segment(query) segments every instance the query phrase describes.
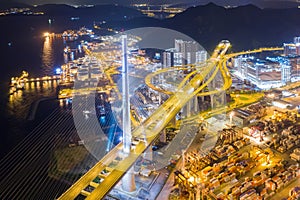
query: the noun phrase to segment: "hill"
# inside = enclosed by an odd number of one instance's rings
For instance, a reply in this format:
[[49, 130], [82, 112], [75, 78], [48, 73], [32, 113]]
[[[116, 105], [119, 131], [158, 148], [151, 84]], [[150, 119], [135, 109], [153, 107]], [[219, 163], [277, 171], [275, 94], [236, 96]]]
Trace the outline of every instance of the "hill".
[[89, 19], [97, 19], [101, 18], [101, 19], [105, 18], [110, 19], [114, 19], [125, 18], [123, 17], [131, 19], [129, 18], [139, 17], [143, 16], [140, 12], [134, 9], [122, 6], [112, 5], [98, 5], [91, 7], [80, 7], [76, 8], [68, 5], [62, 4], [45, 4], [47, 5], [42, 5], [38, 6], [33, 9], [35, 11], [41, 11], [45, 13], [46, 15], [51, 16], [75, 16], [84, 17], [88, 16], [92, 18]]
[[12, 8], [23, 8], [28, 7], [26, 8], [31, 8], [32, 6], [28, 4], [22, 3], [11, 1], [5, 1], [1, 2], [0, 6], [0, 10], [2, 10]]
[[[47, 28], [48, 19], [52, 19], [51, 29], [55, 32], [60, 32], [66, 29], [84, 26], [91, 26], [93, 22], [106, 21], [107, 23], [101, 26], [122, 30], [126, 30], [134, 28], [154, 26], [168, 28], [179, 31], [193, 38], [206, 48], [210, 50], [214, 48], [217, 43], [223, 39], [229, 39], [233, 45], [232, 50], [237, 51], [247, 49], [251, 49], [263, 46], [281, 46], [283, 42], [292, 41], [293, 37], [300, 35], [300, 9], [296, 8], [274, 9], [262, 9], [252, 5], [241, 6], [227, 9], [221, 6], [210, 3], [207, 5], [192, 7], [170, 19], [159, 20], [152, 18], [148, 18], [138, 11], [128, 7], [112, 5], [98, 5], [93, 7], [83, 8], [81, 7], [77, 8], [66, 5], [59, 5], [51, 4], [38, 6], [33, 8], [34, 11], [42, 11], [46, 14], [39, 18], [33, 18], [29, 20], [29, 27], [40, 29], [42, 23], [43, 29]], [[19, 19], [10, 18], [12, 24]], [[78, 17], [78, 20], [72, 21], [70, 17]], [[8, 18], [3, 19], [3, 21], [8, 20]]]
[[134, 19], [123, 25], [125, 29], [146, 26], [154, 26], [168, 28], [176, 30], [186, 34], [193, 38], [206, 48], [213, 49], [218, 42], [223, 39], [229, 39], [233, 45], [233, 50], [251, 49], [263, 46], [281, 46], [283, 42], [292, 41], [293, 37], [300, 35], [300, 9], [295, 8], [285, 9], [261, 9], [252, 5], [247, 5], [229, 9], [210, 3], [203, 6], [192, 7], [170, 19], [163, 20], [147, 19]]

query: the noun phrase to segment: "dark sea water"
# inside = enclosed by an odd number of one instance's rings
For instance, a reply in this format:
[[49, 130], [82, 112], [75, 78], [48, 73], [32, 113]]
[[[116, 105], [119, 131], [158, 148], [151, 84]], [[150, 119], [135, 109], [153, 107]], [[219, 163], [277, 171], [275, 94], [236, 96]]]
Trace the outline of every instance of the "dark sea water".
[[[62, 38], [46, 38], [42, 35], [45, 31], [58, 32], [65, 30], [64, 27], [54, 24], [48, 25], [48, 17], [32, 17], [13, 16], [9, 17], [0, 17], [0, 24], [1, 28], [0, 37], [0, 53], [1, 57], [0, 62], [0, 122], [1, 126], [0, 137], [0, 159], [10, 151], [28, 135], [35, 126], [51, 113], [45, 109], [51, 107], [55, 108], [59, 103], [54, 100], [48, 102], [48, 106], [42, 103], [37, 112], [45, 113], [33, 121], [28, 121], [27, 117], [31, 107], [31, 104], [42, 98], [55, 97], [56, 91], [57, 81], [53, 81], [44, 83], [36, 83], [28, 84], [25, 90], [19, 91], [12, 95], [9, 95], [9, 85], [11, 77], [16, 76], [20, 76], [22, 70], [26, 70], [29, 74], [29, 78], [41, 77], [47, 75], [54, 75], [55, 69], [59, 67], [68, 60], [70, 56], [66, 57], [62, 51], [66, 45], [76, 48], [77, 42], [69, 43], [65, 43]], [[80, 56], [75, 53], [75, 57]], [[68, 28], [72, 27], [71, 24]]]

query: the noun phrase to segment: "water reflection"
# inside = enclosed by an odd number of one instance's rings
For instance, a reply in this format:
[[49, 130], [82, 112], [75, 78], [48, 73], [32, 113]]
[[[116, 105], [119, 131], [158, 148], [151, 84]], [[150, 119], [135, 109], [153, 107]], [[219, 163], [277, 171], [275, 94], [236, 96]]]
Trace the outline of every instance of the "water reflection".
[[32, 103], [44, 97], [52, 97], [56, 96], [56, 88], [58, 84], [59, 80], [40, 80], [38, 81], [32, 82], [28, 82], [25, 84], [25, 88], [23, 90], [19, 90], [9, 96], [8, 107], [8, 111], [10, 115], [14, 115], [16, 117], [20, 119], [24, 119], [26, 118], [30, 108], [31, 104]]
[[40, 82], [38, 82], [40, 81], [36, 82], [36, 87], [35, 85], [36, 90], [39, 90], [40, 88]]
[[[25, 83], [25, 87], [24, 90], [20, 90], [10, 95], [8, 100], [6, 109], [10, 115], [15, 117], [19, 119], [25, 119], [30, 109], [31, 104], [40, 99], [46, 97], [56, 97], [56, 89], [59, 83], [59, 80], [44, 80], [41, 77], [48, 75], [48, 76], [52, 76], [54, 72], [54, 69], [58, 68], [62, 64], [78, 58], [84, 56], [84, 53], [78, 45], [78, 42], [73, 42], [64, 44], [61, 38], [57, 38], [48, 36], [50, 37], [43, 37], [42, 46], [40, 47], [40, 51], [41, 71], [33, 75], [32, 71], [29, 71], [29, 82]], [[72, 50], [69, 54], [64, 54], [63, 50], [68, 44]], [[36, 81], [34, 80], [39, 79]]]
[[51, 37], [45, 37], [43, 48], [42, 57], [42, 66], [44, 73], [49, 75], [52, 74], [52, 71], [54, 63], [53, 40], [55, 40]]
[[30, 87], [31, 90], [35, 88], [35, 83], [33, 82], [31, 82]]

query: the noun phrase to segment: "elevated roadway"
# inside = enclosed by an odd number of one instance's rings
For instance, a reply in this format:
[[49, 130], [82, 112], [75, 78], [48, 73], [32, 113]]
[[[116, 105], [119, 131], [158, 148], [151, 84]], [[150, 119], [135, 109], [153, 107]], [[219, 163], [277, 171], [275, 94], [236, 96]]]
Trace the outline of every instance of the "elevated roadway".
[[[116, 184], [135, 162], [138, 157], [143, 153], [159, 134], [163, 129], [188, 101], [194, 96], [206, 87], [208, 83], [212, 81], [218, 72], [219, 64], [226, 52], [230, 46], [229, 41], [218, 45], [210, 59], [207, 62], [206, 68], [202, 71], [197, 73], [189, 82], [179, 89], [177, 93], [172, 96], [161, 106], [140, 126], [135, 129], [132, 134], [135, 137], [144, 138], [145, 142], [141, 142], [128, 154], [123, 154], [123, 144], [121, 143], [118, 145], [111, 151], [92, 168], [75, 183], [64, 193], [58, 198], [61, 200], [67, 200], [74, 199], [81, 194], [87, 196], [86, 199], [102, 199], [113, 187]], [[100, 176], [104, 180], [100, 183], [93, 182], [94, 179]], [[105, 169], [110, 172], [105, 177], [101, 176], [101, 172]], [[211, 72], [213, 72], [212, 76], [203, 84], [201, 84], [204, 80]], [[90, 192], [83, 190], [89, 186], [91, 186], [95, 189]], [[114, 168], [108, 168], [111, 162], [117, 162]], [[114, 159], [121, 156], [122, 160], [117, 161]]]
[[[160, 87], [155, 86], [152, 82], [152, 79], [156, 76], [167, 72], [171, 72], [183, 70], [187, 70], [188, 68], [192, 69], [196, 67], [195, 65], [183, 65], [185, 66], [175, 67], [165, 68], [152, 73], [146, 76], [145, 81], [146, 85], [152, 89], [165, 94], [169, 95], [173, 95], [175, 93], [174, 92], [166, 90]], [[260, 53], [266, 51], [279, 51], [284, 49], [280, 47], [265, 47], [267, 48], [262, 48], [251, 50], [234, 53], [228, 54], [224, 56], [223, 62], [225, 65], [228, 60], [237, 56], [251, 54], [256, 53]], [[201, 65], [206, 64], [204, 63], [198, 63], [201, 67], [197, 66], [197, 70], [193, 71], [186, 76], [183, 80], [178, 86], [178, 88], [181, 88], [197, 71], [202, 69]], [[203, 93], [199, 93], [198, 96], [203, 96]], [[206, 92], [205, 95], [209, 95]]]
[[[64, 193], [57, 199], [62, 200], [66, 200], [75, 199], [79, 194], [86, 196], [86, 199], [103, 199], [109, 192], [121, 179], [130, 168], [134, 164], [136, 160], [149, 146], [159, 135], [171, 120], [190, 99], [196, 95], [210, 95], [228, 89], [231, 85], [231, 80], [230, 75], [226, 66], [226, 63], [229, 58], [239, 55], [261, 52], [269, 49], [262, 49], [231, 54], [224, 56], [230, 45], [230, 43], [226, 41], [222, 41], [215, 49], [212, 56], [206, 61], [206, 66], [202, 68], [187, 79], [178, 87], [175, 93], [166, 101], [146, 120], [132, 132], [132, 137], [143, 138], [144, 142], [139, 142], [134, 149], [133, 148], [129, 154], [123, 154], [123, 145], [121, 142], [105, 156], [92, 168], [85, 174]], [[224, 80], [223, 88], [207, 92], [201, 92], [216, 76], [219, 71], [220, 71]], [[103, 180], [99, 183], [93, 182], [97, 177]], [[112, 162], [115, 162], [114, 167], [109, 167]], [[93, 187], [92, 191], [85, 189], [88, 187]], [[282, 50], [280, 47], [275, 50]], [[105, 170], [105, 175], [102, 174]], [[122, 159], [116, 159], [117, 157]]]

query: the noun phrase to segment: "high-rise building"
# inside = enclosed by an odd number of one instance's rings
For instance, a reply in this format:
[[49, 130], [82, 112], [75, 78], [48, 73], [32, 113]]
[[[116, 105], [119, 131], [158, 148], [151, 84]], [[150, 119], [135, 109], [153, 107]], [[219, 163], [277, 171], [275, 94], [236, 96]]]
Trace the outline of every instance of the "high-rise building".
[[298, 36], [299, 37], [294, 37], [294, 43], [296, 46], [296, 55], [300, 55], [300, 37]]
[[198, 63], [203, 62], [207, 60], [207, 52], [205, 51], [197, 51], [196, 54], [196, 58], [195, 63]]
[[201, 50], [199, 44], [193, 41], [175, 40], [175, 48], [170, 49], [166, 50], [163, 54], [162, 60], [162, 64], [163, 68], [174, 66], [179, 66], [189, 64], [193, 64], [203, 62], [208, 59], [207, 58], [207, 53], [205, 50]]
[[285, 43], [283, 44], [284, 48], [284, 54], [287, 56], [291, 56], [300, 55], [300, 37], [294, 37], [294, 43]]
[[242, 57], [241, 56], [239, 57], [235, 57], [233, 60], [233, 66], [236, 70], [237, 68], [237, 71], [240, 71], [241, 69], [242, 61]]
[[300, 43], [297, 43], [296, 46], [296, 55], [300, 55]]
[[177, 52], [174, 48], [170, 49], [169, 49], [164, 52], [163, 51], [162, 58], [162, 67], [165, 68], [171, 67], [174, 66], [181, 66], [182, 64], [182, 54], [181, 52]]
[[[248, 78], [248, 73], [252, 71], [253, 72], [253, 69], [255, 72], [251, 74], [256, 74], [256, 69], [255, 71], [247, 62], [247, 57], [243, 58], [245, 57], [240, 56], [235, 58], [234, 57], [233, 64], [234, 68], [238, 71], [241, 76], [246, 79]], [[250, 68], [251, 68], [251, 69], [247, 69]]]
[[295, 55], [296, 55], [297, 51], [296, 53], [296, 45], [292, 43], [284, 43], [284, 53], [286, 56]]
[[182, 53], [180, 52], [173, 52], [173, 56], [174, 64], [173, 62], [174, 65], [172, 66], [181, 66], [182, 64]]
[[200, 45], [194, 41], [193, 41], [175, 40], [175, 50], [178, 52], [182, 53], [182, 64], [184, 65], [188, 64], [192, 64], [196, 63], [196, 55], [200, 50]]
[[163, 51], [162, 58], [162, 68], [167, 68], [173, 66], [174, 66], [174, 61], [173, 56], [174, 58], [173, 54], [175, 53], [169, 50], [168, 50], [164, 52]]
[[298, 36], [299, 37], [294, 37], [294, 42], [295, 44], [300, 43], [300, 37]]
[[291, 66], [289, 65], [282, 64], [281, 67], [281, 80], [283, 84], [289, 83], [291, 80]]

